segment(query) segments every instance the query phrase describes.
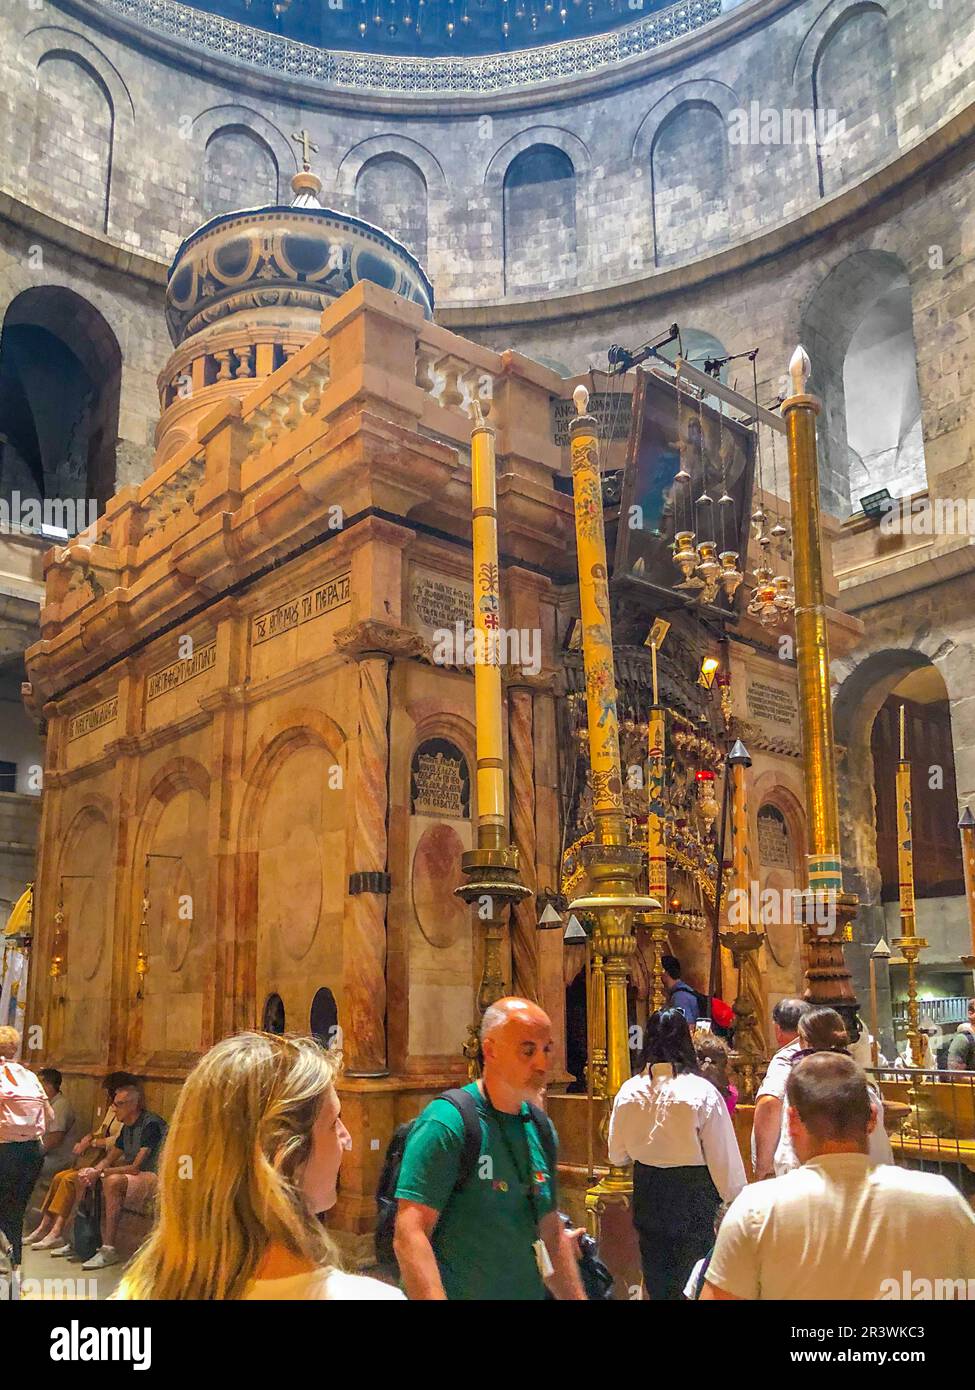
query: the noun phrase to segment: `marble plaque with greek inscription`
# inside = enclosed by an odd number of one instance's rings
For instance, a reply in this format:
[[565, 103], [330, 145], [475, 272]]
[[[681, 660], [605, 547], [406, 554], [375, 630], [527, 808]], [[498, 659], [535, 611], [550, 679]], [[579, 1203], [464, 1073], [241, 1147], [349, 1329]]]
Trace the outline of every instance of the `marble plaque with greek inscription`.
[[411, 763], [411, 813], [417, 815], [430, 815], [465, 818], [470, 816], [470, 778], [466, 760], [460, 750], [447, 739], [432, 739], [418, 746]]
[[152, 701], [215, 667], [216, 659], [216, 642], [212, 641], [196, 649], [193, 656], [173, 663], [150, 674], [146, 686], [146, 699], [147, 703]]
[[[600, 439], [607, 442], [628, 440], [631, 426], [632, 393], [597, 393], [590, 394], [587, 413], [595, 417]], [[551, 403], [551, 426], [553, 443], [560, 447], [567, 447], [570, 441], [569, 428], [577, 413], [573, 399], [553, 399]]]
[[473, 584], [441, 576], [432, 571], [415, 569], [411, 577], [410, 598], [414, 626], [431, 640], [436, 631], [445, 629], [453, 631], [456, 623], [463, 622], [465, 629], [473, 624]]
[[787, 827], [784, 820], [779, 813], [772, 810], [758, 812], [758, 829], [759, 861], [764, 866], [771, 867], [792, 868], [792, 860]]
[[774, 725], [797, 733], [799, 725], [799, 714], [797, 694], [789, 686], [750, 675], [747, 681], [746, 694], [748, 717], [761, 726]]
[[69, 743], [116, 720], [118, 709], [118, 696], [116, 695], [103, 702], [71, 718], [69, 722], [67, 738]]
[[345, 572], [292, 599], [288, 599], [252, 619], [251, 634], [252, 645], [256, 646], [314, 619], [335, 611], [350, 602], [351, 596], [350, 572]]

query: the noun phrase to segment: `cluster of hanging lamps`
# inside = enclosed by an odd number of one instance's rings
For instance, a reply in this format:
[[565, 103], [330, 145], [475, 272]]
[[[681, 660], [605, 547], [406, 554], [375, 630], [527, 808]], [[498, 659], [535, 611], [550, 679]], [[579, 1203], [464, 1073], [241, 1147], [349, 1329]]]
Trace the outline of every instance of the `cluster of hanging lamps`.
[[[743, 580], [739, 552], [734, 546], [736, 531], [733, 499], [728, 492], [723, 407], [720, 414], [719, 442], [722, 494], [716, 504], [708, 491], [703, 404], [703, 396], [698, 398], [698, 446], [703, 492], [692, 504], [691, 497], [691, 475], [686, 465], [683, 451], [691, 445], [683, 421], [684, 390], [678, 376], [678, 443], [680, 466], [675, 478], [674, 497], [675, 523], [679, 521], [682, 497], [684, 502], [685, 524], [683, 529], [675, 529], [674, 560], [684, 577], [674, 586], [706, 604], [713, 604], [721, 589], [730, 603]], [[695, 513], [700, 519], [704, 535], [699, 540], [694, 526]], [[724, 546], [719, 552], [717, 534], [723, 538]], [[715, 504], [718, 508], [717, 523], [714, 512]]]
[[[757, 423], [758, 485], [762, 498], [751, 517], [759, 552], [759, 562], [754, 571], [755, 581], [747, 608], [749, 614], [757, 618], [764, 627], [771, 629], [788, 621], [795, 608], [795, 597], [792, 580], [786, 567], [789, 532], [778, 513], [773, 517], [766, 508], [760, 428]], [[771, 434], [773, 476], [773, 492], [777, 503], [779, 495], [775, 430]], [[753, 357], [753, 369], [757, 417], [757, 371]], [[778, 561], [781, 571], [777, 573], [773, 558]]]

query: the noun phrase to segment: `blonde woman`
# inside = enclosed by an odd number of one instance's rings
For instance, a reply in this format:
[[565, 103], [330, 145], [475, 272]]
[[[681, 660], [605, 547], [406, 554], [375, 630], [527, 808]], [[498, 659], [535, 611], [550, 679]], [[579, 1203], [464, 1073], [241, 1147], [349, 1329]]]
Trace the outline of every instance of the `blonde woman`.
[[151, 1300], [347, 1300], [402, 1299], [402, 1292], [377, 1280], [344, 1273], [318, 1214], [334, 1206], [339, 1168], [349, 1141], [335, 1088], [340, 1061], [312, 1040], [248, 1032], [219, 1042], [197, 1063], [181, 1090], [160, 1164], [156, 1225], [122, 1279], [117, 1298]]

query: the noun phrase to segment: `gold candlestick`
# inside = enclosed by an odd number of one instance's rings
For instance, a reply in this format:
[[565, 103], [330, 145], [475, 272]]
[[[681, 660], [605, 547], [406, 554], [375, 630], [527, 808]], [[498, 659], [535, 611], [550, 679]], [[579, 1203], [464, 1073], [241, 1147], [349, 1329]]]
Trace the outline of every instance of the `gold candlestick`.
[[808, 877], [807, 918], [808, 965], [806, 998], [815, 1004], [833, 1006], [844, 1018], [852, 1038], [858, 1036], [857, 1003], [841, 946], [844, 939], [852, 939], [852, 923], [858, 904], [856, 896], [843, 891], [831, 694], [829, 679], [829, 651], [821, 548], [819, 482], [816, 441], [816, 417], [821, 407], [818, 399], [805, 391], [811, 364], [803, 348], [798, 346], [789, 364], [793, 393], [781, 403], [786, 423], [789, 461], [795, 585], [795, 623], [803, 757], [808, 817], [807, 873]]
[[924, 1068], [926, 1061], [926, 1040], [920, 1029], [916, 973], [919, 954], [929, 943], [916, 933], [912, 836], [912, 810], [911, 765], [906, 753], [905, 706], [900, 707], [899, 730], [899, 761], [896, 777], [896, 806], [901, 936], [892, 941], [907, 962], [908, 976], [908, 1040], [910, 1065]]
[[720, 940], [731, 950], [738, 968], [738, 996], [733, 1007], [736, 1015], [735, 1047], [743, 1073], [753, 1070], [766, 1051], [763, 1029], [764, 1001], [761, 970], [758, 953], [764, 943], [764, 935], [760, 924], [751, 921], [751, 893], [753, 880], [748, 833], [746, 771], [753, 763], [742, 741], [737, 739], [726, 759], [726, 776], [731, 777], [732, 881], [738, 906], [736, 917], [740, 932], [722, 932]]
[[510, 845], [506, 808], [501, 675], [499, 561], [496, 493], [495, 431], [485, 422], [479, 400], [473, 403], [474, 425], [471, 436], [472, 535], [473, 541], [477, 823], [476, 848], [462, 854], [462, 867], [469, 881], [453, 891], [466, 902], [477, 907], [477, 920], [484, 928], [484, 964], [477, 1000], [477, 1015], [471, 1025], [464, 1051], [472, 1077], [477, 1074], [479, 1022], [486, 1008], [505, 993], [501, 952], [506, 907], [530, 894], [530, 889], [520, 881], [518, 849]]
[[[606, 1071], [604, 1095], [612, 1099], [629, 1075], [628, 1022], [626, 1000], [628, 961], [634, 950], [633, 912], [660, 909], [658, 900], [635, 892], [641, 851], [629, 843], [623, 797], [602, 494], [594, 419], [586, 413], [590, 393], [581, 385], [572, 393], [578, 415], [571, 425], [571, 457], [588, 721], [588, 741], [594, 825], [594, 842], [583, 850], [591, 893], [570, 904], [571, 911], [592, 913], [596, 923], [592, 940], [594, 994], [599, 988], [597, 977], [600, 962], [605, 976]], [[628, 1171], [611, 1165], [609, 1175], [587, 1193], [587, 1212], [594, 1227], [607, 1201], [628, 1203], [633, 1184]]]
[[975, 818], [969, 806], [962, 812], [958, 825], [961, 841], [967, 907], [971, 940], [971, 954], [960, 958], [967, 967], [975, 972]]

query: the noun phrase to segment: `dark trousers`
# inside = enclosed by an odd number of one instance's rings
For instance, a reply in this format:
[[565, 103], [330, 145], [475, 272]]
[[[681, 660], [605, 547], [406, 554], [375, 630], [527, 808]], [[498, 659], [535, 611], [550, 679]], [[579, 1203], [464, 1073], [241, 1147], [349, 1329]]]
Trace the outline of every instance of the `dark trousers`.
[[714, 1243], [714, 1219], [721, 1199], [706, 1166], [655, 1168], [636, 1162], [634, 1166], [634, 1223], [638, 1233], [645, 1288], [651, 1300], [679, 1300], [695, 1262], [707, 1255]]
[[10, 1242], [14, 1267], [21, 1264], [23, 1224], [30, 1196], [39, 1176], [43, 1163], [43, 1149], [39, 1139], [27, 1141], [0, 1143], [0, 1229]]

